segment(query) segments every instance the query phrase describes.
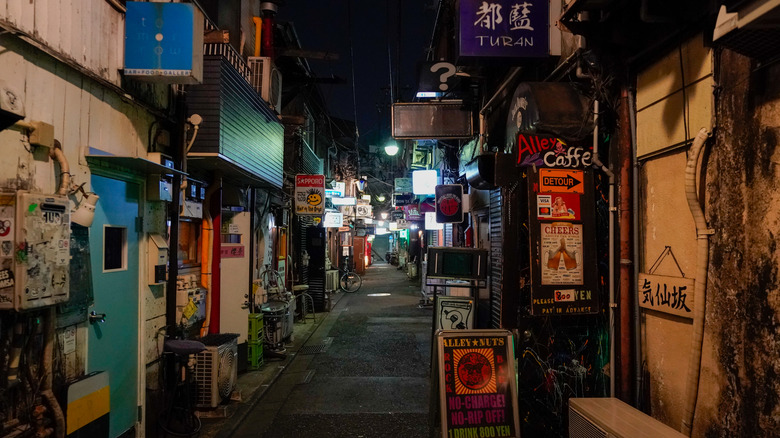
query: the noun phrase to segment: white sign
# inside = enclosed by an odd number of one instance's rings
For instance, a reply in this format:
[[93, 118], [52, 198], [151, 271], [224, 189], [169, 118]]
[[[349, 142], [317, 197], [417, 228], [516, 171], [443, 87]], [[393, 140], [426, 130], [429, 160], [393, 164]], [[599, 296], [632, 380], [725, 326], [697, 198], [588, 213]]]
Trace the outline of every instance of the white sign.
[[343, 214], [341, 213], [330, 212], [325, 214], [323, 224], [324, 227], [329, 228], [340, 228], [343, 224]]
[[356, 208], [357, 213], [356, 213], [358, 217], [372, 217], [372, 206], [370, 205], [358, 205]]
[[425, 230], [443, 230], [444, 224], [436, 221], [436, 212], [425, 212]]
[[354, 197], [336, 197], [332, 198], [332, 204], [335, 206], [349, 206], [356, 205], [356, 198]]
[[542, 277], [542, 285], [583, 285], [582, 251], [583, 243], [581, 224], [563, 222], [541, 223]]
[[342, 181], [335, 181], [331, 183], [332, 188], [339, 193], [339, 196], [343, 197], [345, 192], [346, 183]]
[[413, 194], [418, 195], [431, 195], [435, 194], [435, 188], [438, 182], [438, 175], [436, 170], [417, 170], [412, 172]]
[[295, 186], [295, 202], [296, 214], [301, 215], [322, 215], [324, 211], [325, 199], [325, 179], [324, 175], [300, 175], [296, 175]]

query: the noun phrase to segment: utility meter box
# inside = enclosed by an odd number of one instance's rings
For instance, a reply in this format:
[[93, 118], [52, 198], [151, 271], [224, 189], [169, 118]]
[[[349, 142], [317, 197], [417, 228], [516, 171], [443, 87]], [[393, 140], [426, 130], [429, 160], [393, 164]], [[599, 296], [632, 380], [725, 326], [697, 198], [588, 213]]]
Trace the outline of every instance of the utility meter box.
[[65, 302], [69, 300], [70, 230], [70, 200], [64, 196], [17, 191], [19, 192], [0, 192], [0, 309], [14, 309], [24, 311], [53, 305]]
[[165, 239], [159, 234], [154, 233], [149, 235], [148, 251], [149, 265], [149, 285], [155, 285], [164, 284], [167, 280], [167, 276], [168, 260], [169, 256], [168, 251], [168, 245]]

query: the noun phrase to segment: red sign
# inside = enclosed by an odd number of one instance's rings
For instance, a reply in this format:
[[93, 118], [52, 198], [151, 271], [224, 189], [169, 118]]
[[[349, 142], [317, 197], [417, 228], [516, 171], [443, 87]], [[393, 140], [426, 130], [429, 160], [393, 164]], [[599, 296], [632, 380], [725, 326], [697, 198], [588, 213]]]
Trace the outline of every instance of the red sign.
[[550, 193], [548, 194], [537, 194], [537, 218], [540, 220], [573, 220], [577, 221], [581, 220], [580, 195], [571, 193]]
[[244, 258], [244, 245], [239, 245], [237, 246], [221, 246], [220, 252], [221, 258]]

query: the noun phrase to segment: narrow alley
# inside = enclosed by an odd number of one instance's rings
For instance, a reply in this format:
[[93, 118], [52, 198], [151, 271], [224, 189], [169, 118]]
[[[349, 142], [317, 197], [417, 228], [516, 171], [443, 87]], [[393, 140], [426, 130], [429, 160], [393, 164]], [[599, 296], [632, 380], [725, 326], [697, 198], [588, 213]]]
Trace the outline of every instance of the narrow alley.
[[[287, 353], [294, 356], [274, 382], [240, 421], [225, 421], [214, 436], [243, 438], [260, 436], [270, 438], [311, 436], [332, 437], [427, 437], [430, 383], [431, 307], [418, 307], [420, 299], [420, 286], [395, 266], [379, 262], [367, 270], [361, 289], [355, 294], [338, 293], [331, 312], [318, 314], [318, 327], [297, 351], [289, 349]], [[266, 367], [279, 366], [273, 361], [268, 361]], [[204, 427], [208, 430], [210, 425], [204, 421]]]

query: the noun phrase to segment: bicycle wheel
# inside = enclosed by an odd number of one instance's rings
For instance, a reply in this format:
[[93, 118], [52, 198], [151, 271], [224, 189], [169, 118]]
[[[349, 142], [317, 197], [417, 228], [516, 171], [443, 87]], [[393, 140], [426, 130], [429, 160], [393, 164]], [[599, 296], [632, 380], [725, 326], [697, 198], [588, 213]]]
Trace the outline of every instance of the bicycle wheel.
[[354, 293], [358, 291], [362, 285], [362, 279], [357, 273], [353, 272], [347, 272], [341, 276], [339, 285], [341, 289], [345, 292], [350, 293]]

